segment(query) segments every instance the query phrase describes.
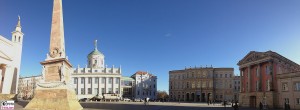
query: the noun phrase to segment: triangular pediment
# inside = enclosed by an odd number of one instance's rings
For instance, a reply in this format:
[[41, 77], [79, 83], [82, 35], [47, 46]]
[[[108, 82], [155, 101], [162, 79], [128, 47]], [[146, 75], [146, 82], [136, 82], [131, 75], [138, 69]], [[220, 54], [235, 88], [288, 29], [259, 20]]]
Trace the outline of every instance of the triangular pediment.
[[238, 62], [238, 65], [240, 65], [250, 62], [265, 58], [269, 56], [270, 55], [265, 52], [260, 52], [252, 51], [248, 53], [243, 59]]
[[0, 50], [0, 58], [1, 58], [11, 61], [12, 59], [10, 57]]

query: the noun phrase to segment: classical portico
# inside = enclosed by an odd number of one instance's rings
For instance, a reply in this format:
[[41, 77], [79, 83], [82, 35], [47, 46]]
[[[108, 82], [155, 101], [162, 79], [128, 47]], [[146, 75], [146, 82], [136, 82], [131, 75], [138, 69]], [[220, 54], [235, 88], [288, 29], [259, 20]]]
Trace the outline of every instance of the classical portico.
[[300, 69], [299, 65], [282, 56], [275, 52], [270, 51], [264, 52], [258, 52], [252, 51], [246, 55], [243, 59], [239, 61], [238, 65], [239, 65], [241, 80], [241, 88], [239, 100], [241, 106], [248, 107], [259, 107], [259, 103], [261, 102], [267, 105], [272, 108], [276, 108], [276, 105], [278, 105], [278, 94], [279, 96], [278, 92], [279, 88], [277, 82], [277, 78], [275, 77], [279, 74], [282, 74], [289, 71], [299, 71]]
[[19, 73], [20, 69], [21, 61], [22, 50], [23, 36], [21, 25], [20, 17], [18, 17], [18, 22], [16, 26], [14, 32], [13, 30], [11, 40], [9, 40], [4, 37], [0, 35], [0, 100], [8, 100], [15, 96], [18, 92], [17, 90]]

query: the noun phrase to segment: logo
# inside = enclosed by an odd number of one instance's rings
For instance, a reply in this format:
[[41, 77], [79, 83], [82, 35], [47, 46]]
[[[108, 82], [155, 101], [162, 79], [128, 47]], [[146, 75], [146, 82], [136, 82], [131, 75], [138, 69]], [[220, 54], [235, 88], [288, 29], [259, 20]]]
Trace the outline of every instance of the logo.
[[14, 101], [0, 101], [0, 110], [14, 110]]

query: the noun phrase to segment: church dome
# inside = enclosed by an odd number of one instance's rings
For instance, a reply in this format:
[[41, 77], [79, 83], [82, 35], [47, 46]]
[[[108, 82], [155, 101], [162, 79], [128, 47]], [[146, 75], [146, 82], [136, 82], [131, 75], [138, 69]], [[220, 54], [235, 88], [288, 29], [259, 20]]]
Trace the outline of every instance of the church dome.
[[94, 51], [93, 51], [88, 54], [88, 58], [90, 58], [92, 56], [100, 55], [104, 56], [102, 52], [101, 54], [100, 50], [99, 52], [98, 49], [94, 49]]

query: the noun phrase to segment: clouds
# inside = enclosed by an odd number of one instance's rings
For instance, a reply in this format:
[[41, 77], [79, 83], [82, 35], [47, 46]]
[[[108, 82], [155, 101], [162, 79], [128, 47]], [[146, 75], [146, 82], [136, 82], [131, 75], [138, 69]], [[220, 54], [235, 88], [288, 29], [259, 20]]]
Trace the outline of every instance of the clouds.
[[167, 33], [163, 36], [167, 37], [171, 37], [173, 35], [171, 33]]

